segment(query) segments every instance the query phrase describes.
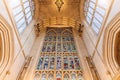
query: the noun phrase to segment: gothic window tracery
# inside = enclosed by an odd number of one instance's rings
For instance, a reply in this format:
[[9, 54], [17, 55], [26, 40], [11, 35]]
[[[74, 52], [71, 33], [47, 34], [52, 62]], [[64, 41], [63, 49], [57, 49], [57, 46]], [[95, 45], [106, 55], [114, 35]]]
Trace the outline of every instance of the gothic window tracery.
[[48, 80], [54, 80], [54, 76], [52, 72], [50, 75], [49, 73]]
[[34, 80], [40, 80], [40, 75], [41, 74], [37, 73], [36, 72]]
[[70, 78], [68, 74], [65, 74], [64, 76], [64, 80], [69, 80]]
[[[39, 75], [41, 75], [40, 79], [45, 80], [78, 80], [76, 79], [81, 80], [83, 80], [82, 72], [81, 69], [80, 62], [76, 48], [72, 31], [72, 28], [47, 28], [46, 35], [44, 41], [44, 42], [38, 63], [36, 70], [36, 72], [42, 73]], [[53, 73], [48, 73], [51, 72]]]

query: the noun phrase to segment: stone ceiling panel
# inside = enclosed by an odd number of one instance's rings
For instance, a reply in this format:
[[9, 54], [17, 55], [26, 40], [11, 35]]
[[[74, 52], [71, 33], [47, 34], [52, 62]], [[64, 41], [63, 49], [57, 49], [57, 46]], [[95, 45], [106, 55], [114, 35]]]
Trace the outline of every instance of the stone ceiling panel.
[[57, 6], [55, 5], [55, 1], [57, 0], [39, 0], [39, 7], [40, 5], [39, 10], [39, 19], [43, 19], [53, 17], [67, 17], [72, 18], [76, 20], [78, 20], [80, 17], [80, 0], [63, 0], [64, 3], [62, 7], [60, 13], [58, 10]]

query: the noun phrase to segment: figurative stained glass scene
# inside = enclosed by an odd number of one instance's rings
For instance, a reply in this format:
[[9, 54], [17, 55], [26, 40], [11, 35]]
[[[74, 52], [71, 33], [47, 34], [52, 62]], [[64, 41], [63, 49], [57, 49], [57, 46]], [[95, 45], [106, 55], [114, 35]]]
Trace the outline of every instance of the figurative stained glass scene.
[[[34, 80], [83, 80], [82, 72], [81, 69], [80, 62], [76, 48], [76, 46], [74, 40], [72, 28], [68, 27], [70, 28], [47, 28], [46, 33], [46, 34], [43, 45], [42, 50], [40, 54], [40, 56], [37, 67], [36, 72], [36, 74]], [[38, 75], [39, 73], [39, 77], [38, 79]]]

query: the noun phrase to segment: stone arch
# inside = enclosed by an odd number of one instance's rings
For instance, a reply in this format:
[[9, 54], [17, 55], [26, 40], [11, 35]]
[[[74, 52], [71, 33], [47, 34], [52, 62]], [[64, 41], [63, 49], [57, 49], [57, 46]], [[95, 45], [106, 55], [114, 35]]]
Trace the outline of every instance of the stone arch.
[[[117, 76], [115, 75], [119, 76], [116, 74], [120, 74], [120, 66], [119, 66], [117, 61], [116, 60], [115, 46], [116, 38], [117, 35], [120, 31], [120, 13], [118, 13], [113, 19], [107, 27], [105, 31], [104, 42], [103, 48], [104, 50], [104, 56], [103, 54], [105, 61], [105, 65], [106, 63], [107, 69], [108, 69], [110, 74], [111, 74], [112, 78], [113, 77]], [[119, 79], [114, 79], [117, 80]]]
[[13, 46], [13, 36], [12, 31], [10, 26], [2, 16], [0, 14], [0, 57], [1, 55], [0, 60], [0, 80], [4, 80], [2, 79], [6, 76], [5, 75], [9, 73], [9, 69], [12, 63], [14, 55], [13, 50], [14, 46], [13, 48], [14, 44]]
[[63, 34], [66, 32], [70, 33], [71, 35], [72, 33], [73, 32], [67, 29], [66, 29], [62, 31], [62, 35]]
[[54, 35], [57, 35], [57, 33], [54, 29], [50, 29], [47, 33], [49, 36], [50, 34], [48, 33], [54, 33]]
[[116, 36], [115, 41], [115, 45], [114, 49], [116, 58], [116, 60], [120, 68], [120, 31], [119, 31]]

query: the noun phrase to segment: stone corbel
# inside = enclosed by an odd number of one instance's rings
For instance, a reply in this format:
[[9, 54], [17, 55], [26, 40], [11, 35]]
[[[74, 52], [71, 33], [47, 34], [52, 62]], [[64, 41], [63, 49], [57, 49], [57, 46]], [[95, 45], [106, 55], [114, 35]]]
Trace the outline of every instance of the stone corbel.
[[79, 30], [78, 28], [79, 36], [82, 36], [83, 30], [84, 25], [80, 24], [79, 25]]
[[38, 23], [35, 25], [34, 26], [36, 35], [38, 38], [40, 31], [40, 24]]

